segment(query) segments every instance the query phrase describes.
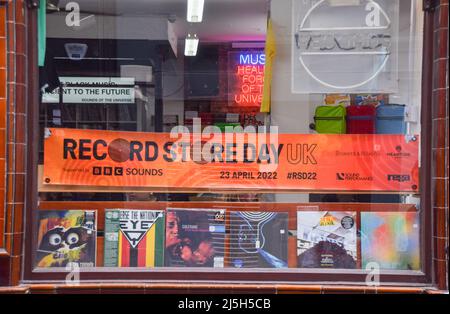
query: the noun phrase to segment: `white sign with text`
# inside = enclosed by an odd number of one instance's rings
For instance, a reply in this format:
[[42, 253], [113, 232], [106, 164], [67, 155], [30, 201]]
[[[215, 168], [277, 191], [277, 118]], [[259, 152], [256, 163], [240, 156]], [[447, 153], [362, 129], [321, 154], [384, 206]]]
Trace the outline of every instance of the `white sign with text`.
[[[135, 102], [135, 91], [134, 86], [135, 82], [134, 78], [122, 77], [59, 77], [60, 81], [63, 86], [63, 92], [62, 103], [78, 103], [82, 104], [105, 103], [109, 103], [126, 104]], [[43, 94], [43, 103], [60, 103], [60, 92], [58, 88], [51, 92]]]
[[392, 93], [398, 90], [398, 36], [399, 4], [397, 0], [292, 0], [293, 9], [292, 24], [292, 93]]

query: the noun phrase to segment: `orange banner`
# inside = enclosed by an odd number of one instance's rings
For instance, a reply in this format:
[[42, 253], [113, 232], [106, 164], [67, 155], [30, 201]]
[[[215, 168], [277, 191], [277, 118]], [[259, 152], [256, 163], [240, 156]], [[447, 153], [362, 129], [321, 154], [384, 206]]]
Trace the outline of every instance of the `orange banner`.
[[144, 133], [50, 128], [46, 130], [43, 185], [70, 185], [124, 187], [173, 188], [189, 190], [202, 189], [232, 190], [237, 189], [257, 190], [330, 191], [417, 192], [419, 183], [418, 172], [418, 156], [419, 142], [418, 135], [410, 138], [403, 135], [333, 135], [303, 134], [255, 135], [245, 135], [227, 134], [203, 136], [199, 134], [171, 138], [169, 133]]

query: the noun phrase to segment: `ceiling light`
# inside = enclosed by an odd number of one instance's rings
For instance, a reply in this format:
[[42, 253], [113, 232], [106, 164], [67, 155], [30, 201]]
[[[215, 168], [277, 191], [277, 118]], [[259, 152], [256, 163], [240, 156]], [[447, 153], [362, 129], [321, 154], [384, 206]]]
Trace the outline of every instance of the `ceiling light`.
[[192, 35], [188, 34], [188, 36], [185, 40], [185, 53], [184, 51], [185, 56], [196, 56], [199, 42], [199, 39], [198, 39], [196, 34]]
[[197, 23], [202, 22], [204, 5], [204, 0], [188, 0], [187, 11], [187, 21], [193, 23]]

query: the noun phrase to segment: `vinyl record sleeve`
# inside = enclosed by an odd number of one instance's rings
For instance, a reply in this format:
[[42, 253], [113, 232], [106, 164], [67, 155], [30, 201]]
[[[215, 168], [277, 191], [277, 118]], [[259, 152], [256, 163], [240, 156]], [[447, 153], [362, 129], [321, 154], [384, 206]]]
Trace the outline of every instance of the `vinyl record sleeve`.
[[312, 212], [302, 211], [297, 211], [297, 263], [299, 268], [347, 268], [352, 269], [357, 267], [356, 224], [356, 212], [341, 212], [319, 211]]
[[232, 267], [241, 268], [284, 268], [288, 267], [287, 262], [288, 255], [287, 251], [288, 227], [288, 213], [266, 212], [255, 212], [242, 211], [238, 212], [229, 212], [230, 228], [230, 243], [228, 264]]
[[164, 254], [164, 211], [160, 210], [128, 209], [113, 209], [105, 211], [105, 233], [104, 256], [104, 266], [117, 267], [154, 267], [163, 266]]
[[409, 270], [420, 270], [420, 264], [419, 215], [417, 212], [363, 212], [361, 215], [361, 244], [362, 266], [364, 268], [375, 265], [367, 265], [370, 263], [376, 263], [376, 266], [382, 269]]
[[224, 267], [225, 225], [225, 209], [168, 209], [166, 213], [166, 233], [165, 256], [165, 266], [176, 267], [215, 267], [219, 268]]
[[66, 267], [72, 265], [76, 265], [81, 268], [84, 267], [96, 267], [96, 258], [97, 212], [94, 210], [46, 210], [44, 211], [39, 211], [38, 230], [38, 242], [36, 256], [36, 267]]

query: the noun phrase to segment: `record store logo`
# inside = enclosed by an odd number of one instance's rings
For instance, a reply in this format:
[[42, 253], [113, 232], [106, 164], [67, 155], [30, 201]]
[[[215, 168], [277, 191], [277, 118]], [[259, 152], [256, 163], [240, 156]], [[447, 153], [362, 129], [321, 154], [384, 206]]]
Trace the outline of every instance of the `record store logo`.
[[[299, 10], [300, 17], [295, 27], [294, 44], [297, 50], [296, 56], [302, 67], [312, 79], [323, 86], [334, 89], [352, 89], [366, 85], [378, 76], [385, 68], [391, 55], [392, 30], [391, 21], [388, 15], [378, 2], [373, 0], [359, 1], [359, 4], [352, 5], [353, 13], [359, 19], [349, 19], [345, 13], [348, 6], [341, 6], [335, 3], [339, 1], [323, 0], [317, 1], [304, 1]], [[324, 61], [334, 58], [335, 62], [327, 71], [338, 73], [342, 73], [342, 64], [338, 58], [345, 58], [349, 56], [356, 56], [368, 61], [373, 60], [373, 69], [352, 78], [348, 78], [347, 82], [343, 83], [331, 81], [319, 66]], [[333, 22], [327, 24], [323, 18], [327, 14], [334, 14]], [[358, 69], [348, 69], [348, 72], [358, 73]], [[310, 9], [303, 3], [311, 3]], [[354, 64], [350, 66], [358, 66]]]

